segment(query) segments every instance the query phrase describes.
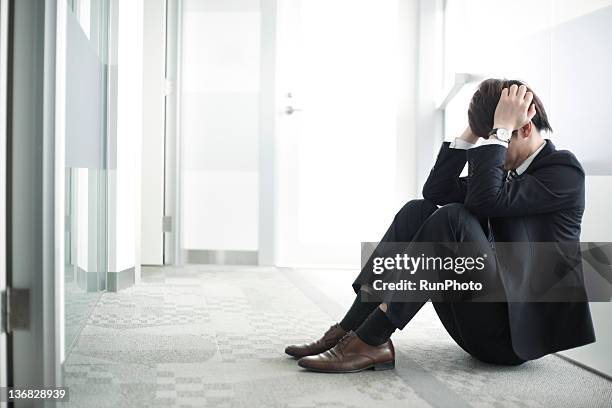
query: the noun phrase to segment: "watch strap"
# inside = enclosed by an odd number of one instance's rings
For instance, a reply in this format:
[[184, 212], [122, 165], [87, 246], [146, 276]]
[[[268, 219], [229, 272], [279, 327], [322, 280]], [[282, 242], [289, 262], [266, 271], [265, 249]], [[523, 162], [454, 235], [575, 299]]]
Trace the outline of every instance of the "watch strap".
[[[500, 138], [498, 135], [498, 131], [503, 128], [493, 128], [488, 134], [489, 137], [494, 136], [495, 138], [496, 139], [505, 143], [509, 143], [509, 139]], [[506, 129], [505, 129], [508, 134], [509, 136], [510, 134], [510, 132]]]

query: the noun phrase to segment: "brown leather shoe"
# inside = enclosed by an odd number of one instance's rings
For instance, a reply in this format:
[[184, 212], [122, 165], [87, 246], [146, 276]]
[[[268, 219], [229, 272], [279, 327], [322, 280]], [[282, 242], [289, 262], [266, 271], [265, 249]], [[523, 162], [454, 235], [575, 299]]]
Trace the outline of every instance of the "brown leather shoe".
[[391, 339], [379, 346], [371, 346], [361, 340], [354, 332], [351, 332], [343, 338], [333, 348], [318, 355], [301, 358], [298, 362], [299, 366], [313, 371], [331, 373], [350, 373], [362, 371], [367, 369], [382, 370], [390, 369], [394, 368], [395, 360], [395, 352]]
[[285, 353], [294, 357], [298, 358], [315, 355], [319, 354], [330, 349], [337, 344], [339, 340], [343, 338], [347, 333], [339, 324], [335, 324], [326, 331], [322, 338], [308, 344], [298, 345], [291, 345], [286, 347]]

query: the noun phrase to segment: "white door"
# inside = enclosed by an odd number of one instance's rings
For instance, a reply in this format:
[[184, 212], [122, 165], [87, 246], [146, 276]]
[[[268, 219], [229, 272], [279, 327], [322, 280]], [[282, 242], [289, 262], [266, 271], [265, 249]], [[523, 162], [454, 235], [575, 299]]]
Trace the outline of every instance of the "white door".
[[398, 0], [281, 0], [278, 4], [278, 68], [277, 104], [280, 108], [277, 125], [278, 146], [278, 264], [294, 266], [356, 266], [360, 259], [360, 241], [378, 241], [392, 219], [395, 208], [395, 189], [398, 85], [398, 27]]

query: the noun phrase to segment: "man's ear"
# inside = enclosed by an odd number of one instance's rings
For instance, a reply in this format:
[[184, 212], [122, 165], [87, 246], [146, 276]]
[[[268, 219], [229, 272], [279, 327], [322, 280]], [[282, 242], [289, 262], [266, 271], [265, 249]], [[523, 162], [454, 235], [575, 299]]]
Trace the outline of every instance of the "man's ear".
[[521, 128], [522, 133], [523, 137], [525, 137], [526, 138], [531, 136], [533, 128], [533, 124], [531, 121], [529, 122]]

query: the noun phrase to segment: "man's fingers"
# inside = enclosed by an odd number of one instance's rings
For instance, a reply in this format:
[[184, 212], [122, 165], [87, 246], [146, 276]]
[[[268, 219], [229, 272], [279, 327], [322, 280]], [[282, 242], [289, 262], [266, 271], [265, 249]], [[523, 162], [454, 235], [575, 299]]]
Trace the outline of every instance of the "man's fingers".
[[509, 96], [512, 97], [517, 95], [518, 89], [518, 85], [514, 84], [510, 86], [509, 91]]
[[530, 122], [532, 120], [536, 113], [536, 109], [535, 104], [531, 104], [527, 113], [528, 122]]
[[513, 126], [523, 126], [531, 121], [536, 114], [536, 107], [532, 102], [534, 98], [534, 94], [524, 85], [514, 84], [509, 87], [502, 89], [499, 103], [496, 108], [495, 117], [505, 123], [514, 124]]

